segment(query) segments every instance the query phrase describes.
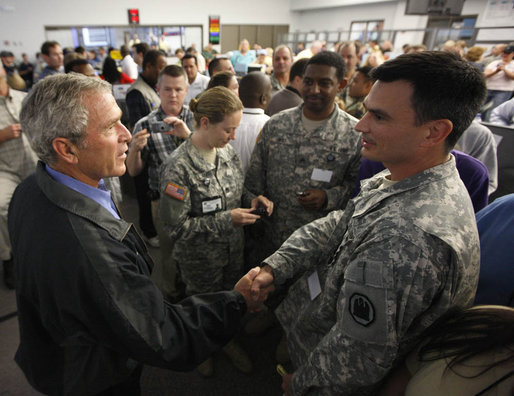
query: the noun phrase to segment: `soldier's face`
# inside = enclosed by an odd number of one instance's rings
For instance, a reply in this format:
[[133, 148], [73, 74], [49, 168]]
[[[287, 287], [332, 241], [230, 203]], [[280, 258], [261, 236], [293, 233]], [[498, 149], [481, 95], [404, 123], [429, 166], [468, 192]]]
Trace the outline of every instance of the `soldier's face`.
[[426, 137], [430, 134], [429, 123], [416, 126], [415, 113], [411, 103], [411, 98], [413, 91], [411, 84], [402, 80], [393, 82], [387, 82], [377, 81], [364, 101], [367, 111], [360, 121], [356, 124], [355, 129], [362, 134], [362, 156], [370, 160], [381, 162], [394, 174], [397, 170], [413, 169], [423, 156], [420, 152], [420, 148]]
[[233, 113], [225, 115], [224, 120], [216, 124], [210, 123], [207, 119], [207, 123], [204, 121], [204, 126], [207, 130], [207, 144], [212, 148], [222, 148], [226, 146], [230, 141], [235, 139], [236, 134], [236, 130], [240, 123], [242, 116], [242, 111], [240, 110]]
[[356, 98], [360, 98], [366, 96], [369, 92], [373, 83], [367, 79], [361, 72], [356, 72], [353, 76], [350, 82], [349, 87], [349, 92], [350, 96]]
[[332, 66], [315, 64], [311, 64], [306, 67], [303, 79], [301, 92], [304, 102], [304, 107], [309, 113], [318, 114], [329, 112], [333, 109], [335, 97], [345, 84], [344, 80], [338, 81], [336, 68]]
[[285, 73], [289, 72], [293, 62], [289, 50], [285, 48], [281, 48], [274, 54], [273, 61], [273, 68], [274, 72], [278, 74]]

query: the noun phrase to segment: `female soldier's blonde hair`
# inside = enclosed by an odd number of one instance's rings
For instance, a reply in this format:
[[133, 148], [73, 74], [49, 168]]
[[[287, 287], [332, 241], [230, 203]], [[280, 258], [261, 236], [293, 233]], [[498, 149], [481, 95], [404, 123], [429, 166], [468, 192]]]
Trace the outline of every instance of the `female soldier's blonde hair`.
[[215, 124], [223, 121], [225, 115], [230, 114], [243, 109], [243, 105], [239, 98], [229, 89], [221, 86], [218, 86], [205, 91], [196, 99], [192, 99], [188, 106], [193, 113], [196, 127], [200, 126], [200, 121], [202, 117], [207, 117], [211, 123]]

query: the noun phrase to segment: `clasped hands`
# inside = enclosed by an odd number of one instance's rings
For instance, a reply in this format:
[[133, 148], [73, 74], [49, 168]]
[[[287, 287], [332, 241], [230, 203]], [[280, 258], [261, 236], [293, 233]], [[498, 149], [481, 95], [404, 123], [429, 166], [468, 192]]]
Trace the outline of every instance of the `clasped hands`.
[[248, 311], [251, 312], [257, 312], [261, 310], [263, 302], [267, 299], [268, 295], [274, 290], [273, 277], [273, 270], [267, 264], [263, 267], [254, 267], [244, 276], [238, 281], [234, 288], [237, 291], [243, 296], [246, 302]]

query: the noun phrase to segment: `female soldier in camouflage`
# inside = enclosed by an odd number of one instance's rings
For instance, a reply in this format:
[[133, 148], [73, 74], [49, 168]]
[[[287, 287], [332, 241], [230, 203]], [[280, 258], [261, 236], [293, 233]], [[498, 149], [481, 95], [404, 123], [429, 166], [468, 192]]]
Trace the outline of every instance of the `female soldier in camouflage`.
[[[179, 269], [188, 295], [230, 289], [242, 275], [244, 239], [242, 226], [255, 223], [260, 216], [250, 213], [260, 206], [265, 208], [269, 216], [272, 212], [272, 203], [262, 196], [255, 198], [248, 209], [240, 208], [243, 189], [243, 175], [239, 158], [228, 142], [234, 138], [242, 116], [242, 104], [235, 94], [225, 87], [216, 87], [206, 91], [198, 99], [193, 99], [189, 106], [194, 114], [195, 132], [162, 164], [160, 178], [161, 189], [160, 215], [167, 231], [174, 243], [172, 259]], [[238, 369], [245, 372], [251, 371], [252, 365], [245, 353], [231, 341], [224, 349]], [[212, 375], [212, 359], [208, 360], [198, 367], [203, 375]]]

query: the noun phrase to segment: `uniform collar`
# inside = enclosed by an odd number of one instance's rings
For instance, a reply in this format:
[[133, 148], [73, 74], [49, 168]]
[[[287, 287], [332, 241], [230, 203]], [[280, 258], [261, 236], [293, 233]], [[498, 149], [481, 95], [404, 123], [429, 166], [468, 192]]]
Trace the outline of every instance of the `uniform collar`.
[[[383, 189], [379, 189], [384, 177], [390, 174], [389, 170], [387, 169], [362, 182], [361, 187], [361, 192], [355, 199], [355, 207], [354, 216], [359, 216], [363, 215], [375, 207], [386, 198], [423, 186], [448, 177], [457, 172], [455, 158], [452, 154], [450, 160], [437, 166], [427, 169], [412, 176], [402, 180], [389, 187]], [[361, 197], [366, 199], [359, 199]]]

